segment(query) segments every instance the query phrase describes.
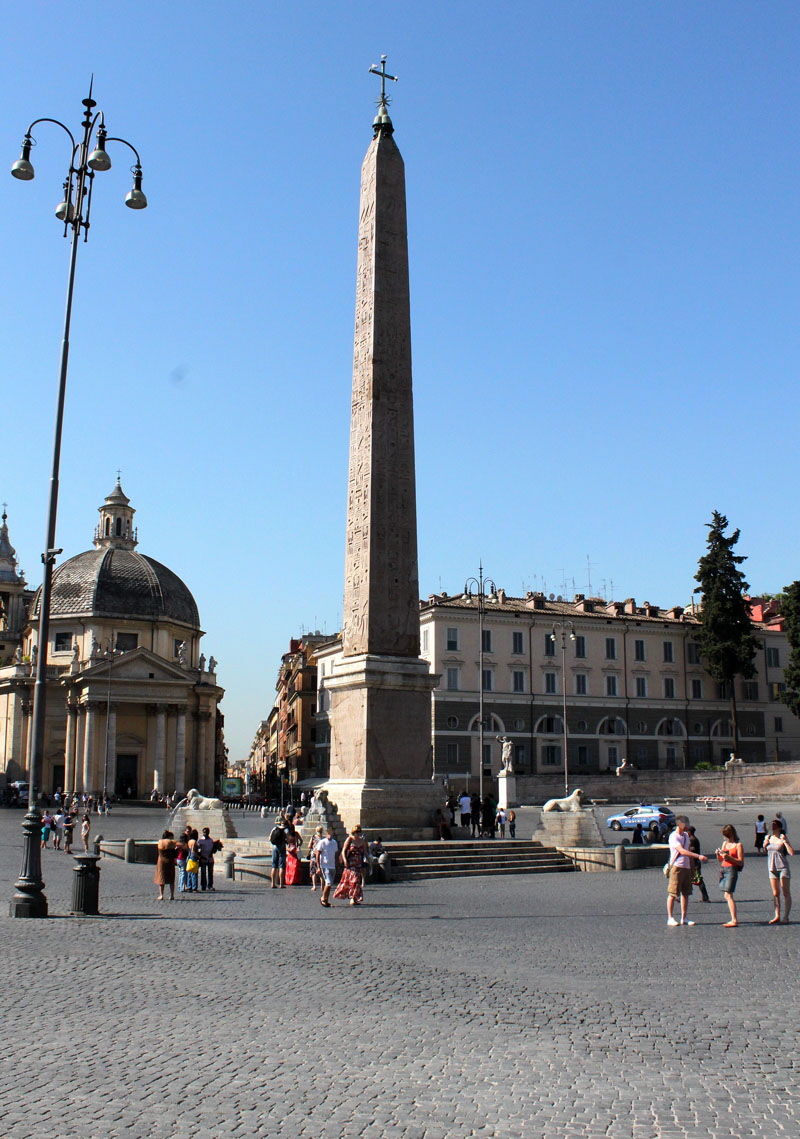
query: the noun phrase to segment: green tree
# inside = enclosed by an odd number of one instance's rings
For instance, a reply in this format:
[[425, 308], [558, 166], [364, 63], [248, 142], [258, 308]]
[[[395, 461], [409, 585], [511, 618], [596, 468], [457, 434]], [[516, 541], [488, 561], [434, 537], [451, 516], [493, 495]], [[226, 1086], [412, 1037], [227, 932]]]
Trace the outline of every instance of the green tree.
[[754, 659], [758, 645], [753, 629], [748, 604], [744, 596], [749, 587], [743, 572], [737, 568], [746, 558], [733, 552], [741, 534], [738, 529], [729, 536], [725, 534], [728, 524], [727, 518], [715, 510], [708, 525], [707, 552], [699, 561], [695, 580], [699, 583], [698, 592], [702, 595], [701, 624], [698, 638], [706, 669], [713, 679], [729, 690], [734, 751], [738, 753], [739, 742], [735, 687], [735, 677], [752, 678], [756, 673]]
[[785, 588], [782, 595], [781, 613], [784, 619], [784, 628], [790, 648], [790, 655], [784, 671], [785, 690], [780, 695], [780, 699], [796, 716], [800, 714], [800, 581], [795, 581]]

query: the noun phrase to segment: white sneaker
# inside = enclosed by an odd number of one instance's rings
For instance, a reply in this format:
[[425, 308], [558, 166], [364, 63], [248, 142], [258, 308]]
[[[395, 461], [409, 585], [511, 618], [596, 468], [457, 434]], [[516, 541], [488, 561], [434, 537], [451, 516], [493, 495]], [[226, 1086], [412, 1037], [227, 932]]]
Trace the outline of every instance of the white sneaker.
[[688, 926], [694, 926], [695, 922], [690, 920], [684, 919], [681, 924]]
[[667, 923], [668, 926], [677, 926], [681, 923], [672, 917], [669, 917]]

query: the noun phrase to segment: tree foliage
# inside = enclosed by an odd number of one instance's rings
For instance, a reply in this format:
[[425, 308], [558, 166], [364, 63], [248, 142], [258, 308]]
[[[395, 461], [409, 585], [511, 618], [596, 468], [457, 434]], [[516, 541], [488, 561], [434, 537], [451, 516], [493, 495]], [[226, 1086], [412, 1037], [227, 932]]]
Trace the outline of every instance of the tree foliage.
[[747, 559], [733, 552], [741, 534], [738, 529], [726, 537], [728, 519], [715, 510], [708, 525], [707, 552], [699, 561], [695, 579], [699, 584], [698, 592], [702, 594], [701, 623], [698, 638], [707, 671], [719, 683], [729, 686], [731, 697], [731, 715], [733, 726], [734, 747], [738, 749], [738, 730], [734, 683], [736, 677], [752, 678], [756, 673], [754, 659], [758, 645], [753, 629], [749, 608], [744, 596], [749, 587], [744, 574], [738, 567]]
[[780, 700], [796, 715], [800, 715], [800, 581], [795, 581], [784, 589], [781, 610], [784, 621], [784, 628], [790, 648], [790, 654], [784, 672], [785, 691], [780, 693]]

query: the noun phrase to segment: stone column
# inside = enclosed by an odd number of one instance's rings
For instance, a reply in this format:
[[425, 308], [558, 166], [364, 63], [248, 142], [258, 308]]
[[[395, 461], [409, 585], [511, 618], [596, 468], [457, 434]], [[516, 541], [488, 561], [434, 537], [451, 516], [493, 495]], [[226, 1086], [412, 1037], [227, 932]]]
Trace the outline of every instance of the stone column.
[[186, 710], [185, 706], [178, 706], [177, 713], [175, 755], [175, 784], [174, 789], [180, 796], [185, 790], [186, 736]]
[[93, 781], [94, 776], [96, 713], [95, 706], [88, 702], [85, 707], [84, 743], [82, 781], [82, 791], [86, 793], [93, 793], [95, 789]]
[[166, 713], [167, 709], [165, 705], [156, 705], [156, 733], [154, 767], [154, 779], [153, 788], [160, 793], [164, 791], [165, 750], [166, 730]]
[[210, 714], [206, 712], [196, 712], [194, 716], [196, 737], [195, 738], [195, 765], [194, 776], [195, 784], [202, 795], [210, 795], [213, 791], [213, 778], [211, 787], [208, 786], [208, 775], [206, 754], [207, 750], [207, 725], [211, 718]]
[[77, 763], [77, 728], [78, 708], [73, 704], [67, 704], [66, 708], [67, 714], [65, 751], [65, 762], [64, 791], [66, 795], [74, 792], [76, 784]]
[[29, 759], [29, 744], [31, 724], [32, 704], [28, 701], [23, 699], [20, 703], [20, 715], [15, 717], [12, 746], [12, 758], [17, 762], [26, 779], [30, 770]]
[[109, 704], [108, 709], [107, 736], [106, 744], [107, 748], [104, 765], [105, 781], [105, 790], [110, 794], [114, 794], [116, 782], [116, 747], [117, 719], [117, 704]]

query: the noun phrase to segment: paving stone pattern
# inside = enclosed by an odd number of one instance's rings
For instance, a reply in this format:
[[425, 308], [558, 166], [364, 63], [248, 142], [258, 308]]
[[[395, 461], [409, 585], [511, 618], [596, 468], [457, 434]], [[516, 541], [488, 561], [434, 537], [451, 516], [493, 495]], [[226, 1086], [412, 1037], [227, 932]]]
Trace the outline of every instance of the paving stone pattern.
[[[430, 1139], [551, 1136], [560, 1139], [680, 1139], [797, 1135], [800, 1086], [794, 1037], [798, 1016], [798, 926], [766, 927], [772, 909], [764, 859], [749, 858], [739, 886], [740, 929], [722, 929], [726, 914], [712, 870], [706, 874], [713, 904], [691, 903], [695, 928], [666, 928], [665, 883], [660, 871], [428, 881], [368, 887], [362, 909], [340, 904], [326, 912], [307, 887], [282, 890], [217, 878], [218, 892], [158, 904], [150, 867], [102, 860], [100, 918], [68, 917], [73, 861], [50, 849], [42, 854], [51, 916], [47, 921], [0, 919], [5, 968], [2, 1007], [6, 1044], [0, 1083], [0, 1134], [8, 1139], [77, 1133], [85, 1137], [274, 1137], [278, 1139]], [[0, 870], [8, 899], [19, 869], [21, 812], [0, 811]], [[152, 815], [130, 808], [93, 825], [108, 837], [153, 834]], [[729, 817], [749, 840], [751, 807], [701, 822], [703, 847], [714, 850], [718, 826]], [[786, 814], [800, 835], [800, 809]]]

